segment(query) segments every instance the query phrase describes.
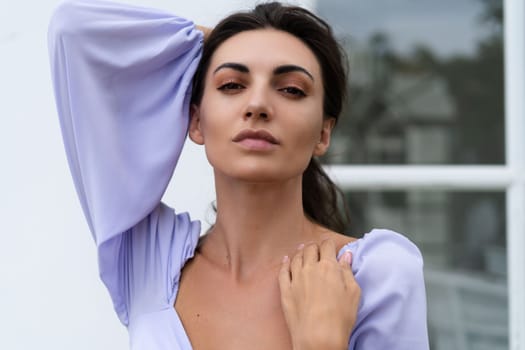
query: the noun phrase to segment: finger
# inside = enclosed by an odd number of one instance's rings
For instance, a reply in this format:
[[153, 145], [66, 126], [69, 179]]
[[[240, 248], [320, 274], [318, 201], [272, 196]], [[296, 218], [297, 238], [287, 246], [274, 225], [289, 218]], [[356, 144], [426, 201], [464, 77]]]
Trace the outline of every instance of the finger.
[[290, 260], [288, 256], [284, 256], [279, 273], [278, 278], [279, 286], [281, 293], [281, 297], [286, 297], [290, 287], [291, 283], [290, 264]]
[[353, 255], [351, 251], [345, 251], [341, 257], [338, 263], [342, 266], [343, 278], [345, 282], [348, 286], [352, 284], [352, 283], [356, 283], [352, 269], [352, 267]]
[[320, 250], [320, 259], [323, 260], [331, 260], [336, 261], [337, 259], [337, 254], [336, 247], [334, 241], [330, 239], [326, 239], [321, 243]]
[[317, 263], [319, 260], [319, 248], [317, 244], [315, 243], [311, 243], [307, 245], [306, 245], [303, 250], [304, 251], [303, 256], [303, 265], [314, 263]]
[[301, 245], [292, 259], [290, 264], [291, 264], [290, 270], [291, 272], [291, 277], [292, 281], [299, 273], [302, 268], [303, 264], [303, 259], [304, 245]]
[[351, 251], [347, 250], [340, 256], [339, 261], [338, 261], [341, 266], [347, 269], [351, 269], [351, 266], [353, 258]]

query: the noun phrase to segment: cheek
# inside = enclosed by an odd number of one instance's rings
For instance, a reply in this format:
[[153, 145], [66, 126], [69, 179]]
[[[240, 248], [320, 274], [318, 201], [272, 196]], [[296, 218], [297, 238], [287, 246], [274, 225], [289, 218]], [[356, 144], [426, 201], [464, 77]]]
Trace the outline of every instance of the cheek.
[[321, 111], [316, 111], [314, 105], [313, 108], [305, 111], [302, 113], [297, 115], [287, 128], [287, 132], [292, 136], [289, 141], [293, 141], [296, 147], [308, 148], [311, 152], [320, 139], [323, 122]]
[[229, 153], [228, 148], [229, 144], [228, 142], [231, 138], [231, 128], [232, 122], [224, 112], [224, 111], [229, 109], [219, 108], [213, 104], [208, 99], [205, 104], [201, 105], [201, 122], [200, 126], [204, 141], [204, 149], [209, 163], [214, 167], [219, 164], [221, 160], [227, 160]]
[[305, 170], [314, 154], [315, 148], [321, 137], [322, 121], [322, 117], [320, 113], [313, 113], [310, 109], [310, 113], [301, 115], [302, 119], [297, 119], [294, 123], [290, 123], [285, 130], [288, 135], [287, 139], [286, 150], [282, 158], [283, 162], [281, 163], [282, 169], [291, 175], [299, 175]]
[[211, 142], [218, 136], [227, 132], [225, 126], [232, 122], [229, 117], [231, 109], [225, 107], [221, 102], [222, 101], [212, 98], [203, 99], [200, 110], [201, 124], [201, 130], [205, 138], [205, 142], [207, 142], [209, 138]]

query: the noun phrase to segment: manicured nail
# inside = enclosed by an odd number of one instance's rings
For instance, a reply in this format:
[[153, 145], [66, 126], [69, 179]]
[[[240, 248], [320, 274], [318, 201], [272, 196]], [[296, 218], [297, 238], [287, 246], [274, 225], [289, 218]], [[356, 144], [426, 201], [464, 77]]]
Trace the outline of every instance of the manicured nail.
[[351, 264], [352, 262], [352, 255], [351, 251], [346, 251], [343, 256], [344, 261], [348, 264]]
[[288, 262], [289, 258], [287, 255], [285, 255], [282, 260], [282, 263], [284, 263]]
[[300, 245], [296, 248], [299, 250], [303, 249], [305, 245], [306, 244], [303, 243], [299, 244]]

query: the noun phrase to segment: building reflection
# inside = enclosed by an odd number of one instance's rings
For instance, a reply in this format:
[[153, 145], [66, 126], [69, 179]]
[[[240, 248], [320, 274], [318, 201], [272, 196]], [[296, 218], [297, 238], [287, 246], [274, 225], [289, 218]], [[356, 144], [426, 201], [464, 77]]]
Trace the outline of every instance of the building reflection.
[[[349, 56], [351, 73], [350, 102], [334, 136], [330, 152], [323, 161], [328, 163], [351, 164], [504, 164], [504, 143], [502, 1], [489, 0], [425, 2], [378, 0], [364, 2], [354, 1], [317, 1], [318, 12], [337, 29]], [[388, 227], [404, 233], [419, 246], [424, 256], [429, 315], [428, 320], [432, 349], [460, 350], [469, 349], [506, 349], [508, 345], [508, 297], [506, 272], [505, 193], [490, 192], [478, 193], [410, 190], [393, 192], [354, 192], [346, 194], [353, 219], [347, 233], [358, 237], [374, 227]]]

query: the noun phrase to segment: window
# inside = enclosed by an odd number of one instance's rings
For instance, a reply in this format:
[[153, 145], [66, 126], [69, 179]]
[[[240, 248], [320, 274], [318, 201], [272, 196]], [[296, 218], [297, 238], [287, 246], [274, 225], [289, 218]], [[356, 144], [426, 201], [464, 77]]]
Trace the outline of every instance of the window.
[[525, 2], [509, 0], [448, 0], [437, 2], [417, 2], [405, 0], [376, 0], [367, 2], [353, 1], [317, 1], [317, 12], [331, 23], [347, 49], [351, 67], [350, 102], [334, 136], [331, 151], [323, 160], [328, 170], [346, 193], [352, 217], [349, 233], [358, 236], [374, 227], [387, 227], [404, 233], [418, 245], [425, 259], [425, 273], [428, 301], [428, 324], [432, 349], [525, 349], [525, 189], [525, 45]]

